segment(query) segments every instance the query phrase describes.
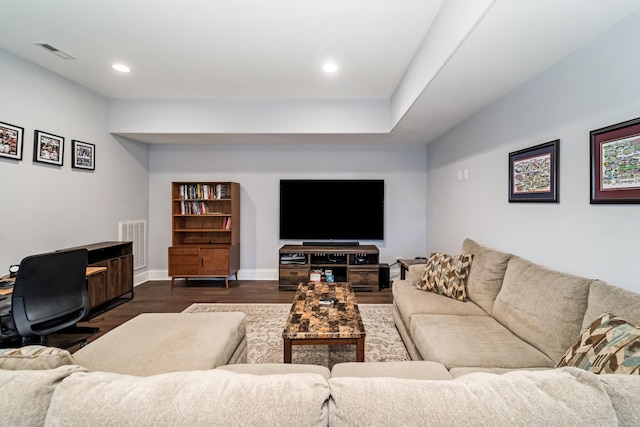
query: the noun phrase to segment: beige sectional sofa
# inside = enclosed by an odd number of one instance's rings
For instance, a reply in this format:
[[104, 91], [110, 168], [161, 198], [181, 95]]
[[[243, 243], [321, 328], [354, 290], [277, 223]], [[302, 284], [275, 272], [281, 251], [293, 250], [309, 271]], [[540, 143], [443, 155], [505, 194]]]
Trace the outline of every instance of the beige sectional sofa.
[[480, 371], [502, 372], [511, 369], [553, 368], [577, 340], [582, 329], [606, 311], [610, 311], [636, 325], [640, 324], [640, 295], [610, 285], [598, 280], [584, 278], [548, 269], [517, 256], [490, 249], [467, 238], [463, 243], [461, 253], [474, 255], [467, 281], [467, 301], [460, 301], [434, 293], [419, 290], [416, 286], [425, 268], [422, 264], [410, 266], [406, 280], [395, 280], [392, 287], [395, 323], [413, 360], [428, 360], [443, 363], [453, 374]]
[[[640, 375], [596, 374], [573, 367], [553, 368], [592, 320], [609, 310], [640, 325], [640, 295], [597, 281], [554, 271], [512, 255], [493, 250], [466, 239], [460, 252], [474, 254], [466, 288], [468, 300], [464, 302], [417, 289], [416, 284], [426, 266], [412, 265], [407, 279], [393, 282], [394, 318], [414, 361], [396, 362], [341, 363], [329, 370], [319, 366], [280, 364], [241, 364], [246, 356], [243, 314], [206, 319], [223, 325], [212, 337], [206, 328], [196, 328], [190, 323], [203, 321], [192, 314], [147, 315], [121, 326], [73, 355], [60, 349], [25, 348], [0, 357], [0, 393], [11, 398], [0, 399], [2, 425], [21, 426], [167, 426], [268, 425], [291, 426], [542, 426], [557, 425], [640, 426]], [[198, 330], [193, 341], [180, 341], [190, 328]], [[139, 329], [146, 333], [141, 345], [137, 338]]]
[[408, 372], [400, 362], [389, 370], [384, 366], [360, 364], [361, 373], [374, 368], [378, 374], [359, 376], [347, 366], [336, 365], [331, 373], [324, 367], [300, 365], [234, 365], [215, 369], [137, 376], [88, 370], [76, 365], [65, 365], [52, 369], [0, 370], [0, 391], [6, 398], [0, 400], [1, 425], [20, 426], [154, 426], [360, 426], [540, 426], [559, 425], [640, 426], [640, 382], [638, 376], [616, 375], [597, 375], [575, 368], [565, 368], [542, 371], [513, 371], [503, 375], [476, 373], [452, 379], [443, 366], [433, 362], [404, 362], [418, 377], [437, 372], [438, 379], [418, 379], [396, 377], [397, 371]]

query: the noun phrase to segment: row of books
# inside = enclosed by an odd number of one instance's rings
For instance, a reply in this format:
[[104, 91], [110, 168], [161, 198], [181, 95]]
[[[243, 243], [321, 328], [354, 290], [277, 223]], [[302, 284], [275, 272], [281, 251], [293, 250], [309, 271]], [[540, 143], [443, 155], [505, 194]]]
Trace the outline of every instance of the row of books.
[[222, 212], [215, 211], [211, 211], [209, 204], [204, 202], [190, 201], [180, 201], [180, 213], [184, 215], [194, 215], [217, 214], [222, 214]]
[[227, 194], [227, 188], [226, 184], [217, 184], [213, 185], [207, 184], [185, 184], [179, 186], [179, 197], [182, 199], [219, 199], [230, 198]]

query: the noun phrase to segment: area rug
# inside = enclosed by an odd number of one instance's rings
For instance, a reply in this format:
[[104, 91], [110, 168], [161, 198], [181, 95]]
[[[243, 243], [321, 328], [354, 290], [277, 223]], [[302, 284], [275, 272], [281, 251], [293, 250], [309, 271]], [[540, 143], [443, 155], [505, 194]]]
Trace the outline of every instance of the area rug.
[[[210, 304], [196, 303], [184, 310], [185, 313], [211, 312], [244, 312], [247, 316], [247, 331], [248, 363], [283, 363], [283, 345], [282, 332], [292, 304]], [[365, 348], [365, 361], [402, 361], [411, 359], [396, 328], [392, 315], [392, 304], [358, 304], [366, 331]], [[294, 346], [292, 352], [292, 362], [322, 365], [331, 369], [335, 363], [355, 362], [355, 345], [319, 346]]]

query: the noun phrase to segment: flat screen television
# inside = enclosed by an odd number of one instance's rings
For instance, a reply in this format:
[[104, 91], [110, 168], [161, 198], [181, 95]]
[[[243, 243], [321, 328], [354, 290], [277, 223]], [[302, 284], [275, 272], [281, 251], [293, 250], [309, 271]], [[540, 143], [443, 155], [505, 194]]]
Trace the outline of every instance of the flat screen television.
[[298, 179], [298, 180], [280, 180], [280, 239], [329, 241], [336, 240], [384, 240], [384, 180], [356, 180]]

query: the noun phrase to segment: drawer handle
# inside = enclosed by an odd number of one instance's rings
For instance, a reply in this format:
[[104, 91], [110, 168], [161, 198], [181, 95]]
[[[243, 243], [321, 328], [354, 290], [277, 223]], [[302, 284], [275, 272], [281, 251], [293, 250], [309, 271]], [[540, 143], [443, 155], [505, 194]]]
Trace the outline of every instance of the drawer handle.
[[291, 272], [291, 274], [290, 272], [291, 276], [297, 276], [298, 274], [298, 272]]

